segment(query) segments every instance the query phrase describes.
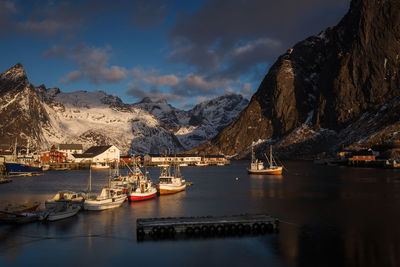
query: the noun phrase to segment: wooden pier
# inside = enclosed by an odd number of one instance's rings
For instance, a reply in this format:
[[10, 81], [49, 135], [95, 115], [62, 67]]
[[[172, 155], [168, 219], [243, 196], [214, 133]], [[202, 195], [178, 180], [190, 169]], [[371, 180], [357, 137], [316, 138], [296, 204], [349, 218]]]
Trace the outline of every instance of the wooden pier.
[[137, 219], [137, 239], [141, 241], [148, 237], [155, 239], [164, 239], [175, 238], [176, 235], [181, 235], [188, 237], [202, 237], [225, 236], [233, 236], [254, 235], [270, 233], [275, 233], [279, 231], [279, 219], [270, 215], [262, 214], [250, 215], [252, 214], [242, 214], [244, 215], [222, 216], [192, 217], [155, 218], [141, 218]]

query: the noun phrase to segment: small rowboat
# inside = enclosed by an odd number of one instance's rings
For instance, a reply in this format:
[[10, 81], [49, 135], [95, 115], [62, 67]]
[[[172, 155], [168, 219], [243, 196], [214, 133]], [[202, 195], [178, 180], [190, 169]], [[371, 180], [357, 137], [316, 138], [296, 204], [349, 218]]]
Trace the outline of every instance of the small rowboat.
[[7, 204], [0, 207], [0, 217], [7, 216], [8, 216], [11, 214], [19, 214], [24, 213], [31, 212], [36, 210], [40, 204], [40, 202], [35, 201], [30, 201], [30, 202], [11, 204]]

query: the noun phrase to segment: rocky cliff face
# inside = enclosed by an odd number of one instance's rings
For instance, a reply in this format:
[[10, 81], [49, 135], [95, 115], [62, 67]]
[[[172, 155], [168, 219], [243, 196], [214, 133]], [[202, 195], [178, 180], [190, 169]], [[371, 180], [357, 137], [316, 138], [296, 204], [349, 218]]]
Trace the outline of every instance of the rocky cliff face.
[[395, 0], [378, 1], [374, 0], [353, 0], [348, 12], [336, 27], [328, 29], [299, 43], [278, 58], [265, 77], [247, 108], [238, 116], [237, 120], [224, 129], [217, 137], [199, 147], [195, 151], [203, 153], [222, 153], [228, 155], [234, 155], [244, 151], [255, 142], [267, 144], [274, 143], [278, 151], [290, 157], [310, 157], [314, 154], [324, 151], [334, 151], [340, 148], [370, 147], [384, 145], [396, 141], [400, 115], [398, 105], [400, 93], [400, 25], [400, 2]]
[[14, 144], [16, 140], [20, 145], [22, 141], [26, 143], [27, 137], [31, 137], [39, 142], [44, 141], [41, 132], [41, 125], [45, 125], [49, 123], [49, 118], [47, 113], [41, 104], [41, 100], [35, 92], [34, 86], [30, 84], [21, 63], [16, 65], [0, 75], [0, 132], [0, 142], [4, 144]]

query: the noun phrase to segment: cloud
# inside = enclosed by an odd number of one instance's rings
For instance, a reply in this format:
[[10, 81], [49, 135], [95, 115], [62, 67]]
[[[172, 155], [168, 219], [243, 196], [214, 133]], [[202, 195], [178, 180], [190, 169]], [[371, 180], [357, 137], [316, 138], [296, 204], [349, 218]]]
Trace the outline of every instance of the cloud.
[[148, 97], [152, 99], [164, 99], [170, 102], [186, 102], [186, 98], [182, 96], [164, 92], [160, 91], [156, 88], [153, 87], [150, 91], [146, 90], [143, 89], [140, 85], [136, 85], [131, 88], [125, 92], [125, 94], [133, 97], [138, 99], [142, 99], [146, 97]]
[[44, 52], [43, 57], [60, 57], [74, 62], [78, 69], [71, 72], [61, 79], [61, 82], [66, 83], [75, 82], [82, 79], [87, 79], [92, 83], [98, 85], [104, 83], [117, 83], [128, 77], [129, 72], [126, 68], [113, 65], [114, 66], [109, 66], [111, 46], [107, 46], [103, 48], [90, 47], [85, 44], [81, 44], [71, 48], [64, 46], [54, 46], [50, 49]]
[[157, 71], [154, 70], [146, 72], [141, 68], [134, 68], [133, 71], [133, 75], [135, 79], [156, 86], [174, 86], [178, 84], [179, 82], [179, 78], [175, 75], [171, 74], [167, 75], [157, 75]]
[[133, 9], [133, 22], [135, 26], [144, 29], [148, 29], [152, 27], [157, 26], [163, 23], [167, 14], [170, 9], [170, 5], [168, 5], [165, 1], [161, 0], [136, 0]]
[[200, 96], [218, 95], [226, 87], [229, 82], [225, 80], [209, 79], [200, 75], [194, 73], [190, 73], [183, 77], [177, 86], [172, 87], [172, 91], [176, 94], [187, 96]]
[[17, 12], [17, 9], [14, 2], [9, 1], [0, 1], [0, 33], [1, 35], [5, 34], [10, 31], [11, 27], [12, 29], [11, 15]]
[[72, 31], [76, 29], [77, 27], [77, 21], [73, 21], [72, 25], [69, 22], [65, 21], [50, 19], [43, 19], [45, 20], [35, 21], [30, 21], [20, 22], [16, 24], [16, 28], [20, 31], [24, 31], [34, 35], [38, 34], [43, 35], [48, 35], [50, 36], [55, 35], [62, 32]]
[[21, 14], [14, 23], [15, 29], [18, 33], [27, 34], [34, 36], [50, 36], [52, 37], [57, 36], [66, 39], [74, 36], [85, 28], [84, 26], [90, 19], [94, 12], [87, 12], [89, 3], [87, 2], [81, 2], [73, 3], [65, 1], [51, 2], [53, 1], [39, 1], [32, 5], [27, 5], [21, 6]]
[[242, 87], [240, 89], [239, 93], [245, 98], [250, 98], [252, 95], [251, 84], [249, 83], [244, 83]]
[[350, 0], [305, 0], [301, 1], [285, 0], [278, 1], [272, 0], [255, 0], [251, 1], [233, 0], [222, 0], [218, 1], [208, 1], [193, 13], [184, 12], [180, 14], [168, 33], [168, 38], [170, 46], [170, 53], [166, 58], [171, 62], [178, 64], [185, 64], [196, 69], [199, 73], [209, 76], [223, 76], [234, 79], [246, 72], [251, 71], [256, 64], [276, 61], [277, 57], [296, 42], [320, 31], [329, 26], [335, 25], [343, 15], [348, 7]]

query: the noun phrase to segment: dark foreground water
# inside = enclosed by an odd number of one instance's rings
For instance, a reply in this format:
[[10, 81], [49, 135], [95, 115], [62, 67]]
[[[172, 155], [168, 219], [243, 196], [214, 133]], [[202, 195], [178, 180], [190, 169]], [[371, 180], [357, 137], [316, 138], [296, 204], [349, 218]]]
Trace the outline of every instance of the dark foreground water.
[[[121, 208], [98, 212], [81, 212], [75, 217], [52, 223], [33, 223], [20, 226], [0, 225], [0, 266], [77, 266], [238, 266], [252, 266], [259, 264], [266, 266], [400, 266], [400, 170], [366, 169], [315, 165], [309, 162], [289, 162], [285, 163], [287, 170], [283, 176], [265, 176], [247, 175], [248, 162], [234, 160], [230, 166], [220, 167], [181, 167], [182, 172], [186, 179], [195, 183], [184, 192], [138, 203], [125, 203]], [[277, 216], [282, 220], [280, 233], [260, 236], [136, 242], [136, 218], [152, 217], [220, 215], [243, 214], [241, 213], [266, 213]], [[67, 189], [77, 191], [84, 190], [88, 183], [88, 171], [47, 172], [44, 176], [14, 178], [14, 182], [0, 185], [0, 202], [11, 201], [44, 200], [52, 196], [59, 190]], [[93, 172], [94, 188], [98, 189], [105, 183], [108, 171]], [[149, 170], [153, 181], [157, 180], [159, 169], [155, 168]]]

